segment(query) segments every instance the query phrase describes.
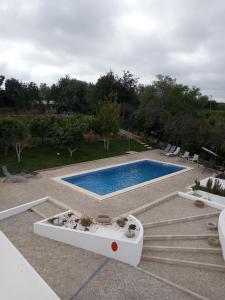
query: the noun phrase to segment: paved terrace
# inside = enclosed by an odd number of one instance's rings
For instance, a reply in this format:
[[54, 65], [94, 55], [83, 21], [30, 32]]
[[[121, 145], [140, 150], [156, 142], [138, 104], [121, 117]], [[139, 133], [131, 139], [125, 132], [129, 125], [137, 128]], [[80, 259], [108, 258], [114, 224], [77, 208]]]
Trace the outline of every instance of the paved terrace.
[[[35, 212], [28, 212], [0, 221], [0, 228], [49, 285], [58, 294], [61, 299], [93, 299], [135, 299], [173, 300], [180, 299], [184, 300], [193, 299], [215, 299], [210, 292], [203, 293], [203, 297], [197, 295], [201, 292], [197, 287], [192, 289], [192, 268], [186, 268], [190, 270], [182, 277], [183, 271], [182, 267], [164, 265], [161, 269], [161, 263], [151, 261], [142, 260], [139, 268], [135, 268], [90, 252], [48, 239], [33, 234], [33, 223], [41, 219]], [[208, 176], [208, 173], [202, 174], [202, 168], [196, 168], [187, 172], [105, 200], [101, 202], [82, 193], [51, 180], [52, 177], [114, 164], [147, 158], [176, 163], [176, 158], [169, 158], [159, 155], [157, 149], [140, 153], [105, 159], [75, 165], [53, 170], [43, 171], [40, 179], [30, 179], [28, 183], [8, 184], [0, 182], [0, 210], [5, 209], [46, 196], [50, 196], [83, 213], [93, 216], [103, 213], [107, 213], [113, 216], [117, 216], [128, 211], [153, 202], [157, 199], [178, 190], [185, 190], [185, 187], [193, 183], [196, 177], [200, 179]], [[181, 204], [182, 200], [176, 196], [154, 208], [144, 212], [138, 216], [145, 223], [154, 222], [199, 214], [199, 210], [186, 200]], [[167, 231], [165, 226], [146, 230], [146, 234], [186, 234], [186, 224], [171, 225]], [[37, 208], [47, 215], [51, 215], [58, 212], [58, 209], [47, 203]], [[217, 276], [219, 282], [224, 280], [224, 275], [219, 275], [212, 273], [204, 275], [204, 280]], [[197, 269], [193, 281], [198, 280], [203, 273]], [[149, 245], [162, 246], [166, 243], [159, 241]], [[204, 213], [214, 212], [214, 210], [205, 208]], [[215, 263], [212, 257], [212, 263], [221, 264], [220, 257]], [[200, 246], [205, 246], [203, 241], [199, 241]], [[174, 274], [179, 274], [173, 280]], [[220, 289], [218, 295], [224, 292]], [[191, 288], [195, 293], [190, 293]], [[148, 240], [145, 245], [149, 246]], [[189, 234], [193, 233], [191, 228]], [[146, 248], [147, 253], [150, 248]]]
[[[101, 213], [107, 213], [114, 217], [161, 197], [166, 195], [175, 191], [180, 191], [184, 190], [186, 186], [193, 184], [196, 178], [201, 179], [210, 175], [206, 172], [202, 173], [202, 168], [197, 168], [196, 165], [178, 162], [176, 158], [170, 158], [160, 155], [158, 150], [152, 150], [139, 153], [126, 155], [78, 164], [52, 170], [42, 171], [40, 179], [30, 179], [28, 183], [0, 183], [1, 198], [0, 205], [0, 210], [6, 209], [30, 201], [46, 196], [50, 196], [64, 203], [74, 209], [84, 214], [89, 215], [94, 217]], [[179, 175], [168, 178], [128, 192], [104, 200], [100, 202], [92, 197], [56, 182], [50, 178], [68, 174], [102, 167], [147, 158], [167, 162], [178, 163], [186, 165], [190, 167], [194, 167], [194, 169]]]

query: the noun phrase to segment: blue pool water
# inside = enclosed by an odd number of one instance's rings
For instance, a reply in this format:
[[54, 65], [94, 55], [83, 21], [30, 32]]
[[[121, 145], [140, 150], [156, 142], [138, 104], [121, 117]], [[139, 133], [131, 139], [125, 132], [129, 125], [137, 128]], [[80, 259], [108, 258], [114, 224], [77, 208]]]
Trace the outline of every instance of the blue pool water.
[[62, 179], [67, 182], [82, 188], [99, 195], [100, 196], [104, 196], [110, 193], [118, 191], [122, 189], [127, 188], [151, 180], [173, 173], [186, 169], [179, 166], [166, 164], [158, 162], [147, 160], [142, 160], [144, 161], [135, 162], [123, 165], [113, 167], [96, 171], [93, 171], [78, 175], [67, 177]]

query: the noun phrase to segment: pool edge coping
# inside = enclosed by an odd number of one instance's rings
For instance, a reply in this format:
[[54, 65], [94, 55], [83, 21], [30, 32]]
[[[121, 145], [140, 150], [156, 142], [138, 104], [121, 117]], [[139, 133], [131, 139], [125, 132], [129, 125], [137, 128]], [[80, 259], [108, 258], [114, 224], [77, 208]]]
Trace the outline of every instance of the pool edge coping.
[[[153, 159], [146, 158], [135, 160], [123, 163], [119, 163], [111, 165], [107, 165], [107, 166], [90, 169], [83, 171], [67, 174], [59, 176], [53, 177], [50, 179], [69, 187], [86, 195], [94, 198], [100, 202], [106, 199], [111, 198], [120, 194], [126, 193], [132, 191], [132, 190], [140, 188], [152, 183], [160, 181], [170, 177], [175, 176], [194, 169], [194, 167], [189, 167], [182, 164], [179, 164], [161, 161]], [[161, 176], [157, 178], [150, 180], [125, 188], [119, 190], [102, 196], [96, 193], [87, 190], [71, 183], [65, 181], [64, 178], [69, 177], [85, 174], [89, 173], [103, 170], [124, 165], [130, 164], [143, 161], [147, 161], [145, 160], [155, 162], [167, 165], [175, 166], [184, 168], [184, 169], [167, 175]]]

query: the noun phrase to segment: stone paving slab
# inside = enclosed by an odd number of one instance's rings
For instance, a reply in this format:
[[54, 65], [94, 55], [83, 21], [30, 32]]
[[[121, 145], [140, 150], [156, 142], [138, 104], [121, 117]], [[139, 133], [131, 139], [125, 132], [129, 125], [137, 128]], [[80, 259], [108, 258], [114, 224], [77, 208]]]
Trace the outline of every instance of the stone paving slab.
[[183, 292], [156, 279], [147, 275], [139, 270], [124, 264], [116, 262], [111, 260], [96, 276], [76, 298], [76, 299], [81, 300], [91, 300], [95, 299], [102, 300], [108, 299], [113, 300], [182, 300], [187, 300], [196, 299], [188, 295]]
[[212, 271], [206, 270], [201, 270], [189, 267], [184, 267], [152, 262], [142, 261], [140, 267], [145, 269], [155, 274], [163, 277], [174, 282], [183, 286], [212, 300], [220, 300], [224, 299], [225, 291], [225, 284], [224, 286], [225, 278], [225, 274], [221, 272]]

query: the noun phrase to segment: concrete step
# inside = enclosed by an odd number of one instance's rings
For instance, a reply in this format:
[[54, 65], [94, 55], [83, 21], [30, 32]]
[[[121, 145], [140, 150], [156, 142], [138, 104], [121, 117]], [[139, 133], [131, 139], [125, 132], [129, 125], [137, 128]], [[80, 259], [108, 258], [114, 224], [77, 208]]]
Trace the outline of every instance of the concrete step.
[[216, 212], [214, 213], [201, 214], [199, 215], [189, 216], [184, 218], [170, 219], [157, 222], [147, 223], [143, 224], [144, 229], [145, 228], [149, 228], [161, 226], [174, 224], [188, 222], [197, 220], [210, 218], [213, 217], [217, 217], [219, 216], [219, 212]]
[[222, 248], [220, 246], [216, 247], [210, 246], [207, 239], [200, 239], [184, 240], [182, 239], [178, 240], [174, 239], [176, 240], [144, 240], [144, 246], [156, 246], [175, 247], [185, 247], [204, 248], [208, 248], [218, 249]]
[[155, 235], [194, 235], [199, 234], [203, 235], [208, 234], [218, 234], [218, 232], [216, 231], [212, 231], [207, 229], [207, 223], [209, 222], [213, 222], [217, 223], [218, 221], [218, 217], [210, 217], [212, 218], [203, 219], [193, 220], [190, 222], [179, 223], [175, 224], [171, 224], [166, 226], [162, 226], [146, 228], [144, 230], [144, 236]]
[[170, 251], [166, 251], [152, 250], [151, 251], [143, 249], [143, 255], [149, 255], [155, 257], [157, 257], [174, 260], [175, 259], [200, 263], [206, 263], [219, 265], [224, 267], [225, 269], [225, 262], [221, 253], [213, 253], [201, 252], [195, 251], [197, 252], [191, 251], [187, 252], [183, 251], [175, 251], [177, 250]]
[[221, 272], [217, 272], [210, 269], [202, 269], [188, 265], [183, 266], [175, 264], [170, 264], [141, 260], [139, 267], [147, 271], [163, 278], [171, 281], [176, 284], [180, 285], [211, 300], [224, 299], [225, 289], [224, 285], [225, 279], [225, 273]]
[[205, 253], [214, 254], [218, 254], [222, 255], [222, 249], [220, 248], [209, 248], [191, 247], [165, 246], [153, 245], [155, 246], [144, 245], [143, 247], [143, 251], [153, 251], [170, 252], [174, 252], [193, 253]]
[[41, 216], [41, 215], [46, 218], [56, 215], [65, 211], [65, 209], [60, 208], [55, 205], [47, 200], [47, 201], [40, 205], [39, 205], [32, 209], [33, 211], [37, 213]]
[[174, 192], [172, 193], [157, 199], [149, 203], [147, 203], [137, 208], [130, 211], [126, 212], [127, 213], [123, 215], [125, 216], [130, 215], [138, 216], [136, 217], [141, 220], [139, 217], [141, 214], [152, 209], [157, 206], [169, 200], [178, 194], [176, 193], [178, 192]]
[[144, 237], [144, 241], [150, 240], [153, 241], [157, 241], [164, 240], [162, 241], [178, 240], [192, 240], [207, 239], [212, 237], [217, 238], [219, 237], [218, 234], [195, 234], [191, 235], [185, 234], [187, 235], [145, 235]]
[[189, 260], [175, 259], [163, 257], [146, 255], [142, 255], [142, 260], [167, 264], [177, 265], [180, 266], [196, 268], [201, 269], [207, 269], [213, 271], [224, 272], [225, 274], [225, 265], [224, 265], [209, 263], [198, 262]]
[[152, 207], [149, 208], [151, 209], [147, 209], [138, 215], [139, 220], [143, 223], [156, 222], [171, 219], [183, 218], [187, 217], [191, 215], [192, 216], [201, 214], [205, 214], [209, 213], [218, 212], [218, 210], [208, 206], [206, 206], [203, 208], [199, 208], [195, 206], [193, 202], [187, 199], [180, 197], [176, 194], [174, 194], [174, 196], [167, 199], [169, 201], [163, 201], [156, 206]]

